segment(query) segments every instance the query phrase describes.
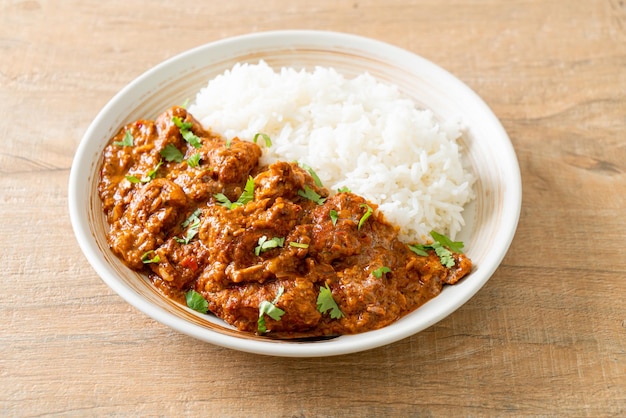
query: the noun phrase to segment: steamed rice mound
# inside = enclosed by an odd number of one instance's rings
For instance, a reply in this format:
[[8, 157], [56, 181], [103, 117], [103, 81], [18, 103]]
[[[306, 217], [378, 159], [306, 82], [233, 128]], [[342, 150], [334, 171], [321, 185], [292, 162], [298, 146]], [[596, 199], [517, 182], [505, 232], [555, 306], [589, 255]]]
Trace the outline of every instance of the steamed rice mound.
[[400, 238], [406, 242], [427, 242], [431, 229], [445, 234], [453, 239], [465, 223], [462, 214], [464, 206], [474, 197], [472, 189], [474, 178], [463, 163], [459, 141], [462, 127], [458, 121], [437, 121], [431, 111], [417, 109], [414, 102], [402, 95], [395, 86], [379, 82], [366, 73], [349, 80], [331, 68], [319, 67], [312, 71], [284, 68], [276, 71], [262, 61], [257, 64], [239, 64], [210, 81], [198, 94], [189, 110], [205, 127], [226, 137], [250, 140], [258, 133], [268, 134], [272, 141], [271, 147], [265, 147], [262, 141], [258, 142], [263, 149], [262, 165], [278, 161], [298, 161], [312, 167], [329, 191], [345, 187], [377, 204], [389, 221], [399, 226]]

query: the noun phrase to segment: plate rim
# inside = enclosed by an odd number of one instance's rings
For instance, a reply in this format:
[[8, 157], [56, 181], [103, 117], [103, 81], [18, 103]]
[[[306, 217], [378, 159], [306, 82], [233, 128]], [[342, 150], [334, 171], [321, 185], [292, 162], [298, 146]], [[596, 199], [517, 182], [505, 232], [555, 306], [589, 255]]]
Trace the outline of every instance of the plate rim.
[[[114, 291], [128, 303], [153, 319], [179, 332], [212, 344], [245, 352], [275, 356], [292, 357], [318, 357], [348, 354], [369, 350], [394, 343], [424, 330], [452, 314], [476, 294], [496, 271], [512, 243], [520, 216], [522, 199], [521, 178], [517, 157], [511, 141], [499, 120], [481, 97], [459, 79], [440, 66], [412, 52], [379, 40], [342, 32], [310, 30], [278, 30], [239, 35], [210, 42], [179, 53], [161, 62], [139, 75], [114, 95], [97, 114], [81, 139], [73, 160], [69, 178], [68, 201], [70, 218], [75, 235], [83, 253], [100, 278]], [[85, 170], [85, 165], [93, 154], [88, 140], [103, 122], [111, 110], [115, 108], [128, 92], [138, 89], [155, 74], [195, 56], [209, 55], [213, 51], [226, 51], [234, 45], [247, 45], [252, 51], [262, 47], [284, 48], [305, 42], [321, 46], [338, 45], [343, 48], [350, 44], [357, 52], [369, 47], [381, 58], [401, 58], [420, 65], [422, 70], [427, 69], [429, 74], [445, 78], [463, 92], [469, 101], [478, 106], [505, 142], [501, 144], [505, 159], [510, 162], [505, 207], [512, 209], [502, 224], [510, 226], [504, 235], [500, 235], [498, 244], [503, 249], [491, 262], [489, 268], [483, 272], [485, 278], [473, 286], [446, 309], [422, 323], [419, 329], [405, 324], [392, 329], [388, 327], [355, 335], [345, 335], [333, 340], [299, 343], [271, 340], [246, 339], [223, 334], [188, 322], [150, 303], [122, 282], [112, 277], [104, 259], [97, 254], [99, 248], [87, 238], [91, 235], [87, 214], [82, 211], [88, 198], [80, 200], [88, 181], [78, 177]], [[241, 49], [236, 49], [239, 56], [243, 53]]]

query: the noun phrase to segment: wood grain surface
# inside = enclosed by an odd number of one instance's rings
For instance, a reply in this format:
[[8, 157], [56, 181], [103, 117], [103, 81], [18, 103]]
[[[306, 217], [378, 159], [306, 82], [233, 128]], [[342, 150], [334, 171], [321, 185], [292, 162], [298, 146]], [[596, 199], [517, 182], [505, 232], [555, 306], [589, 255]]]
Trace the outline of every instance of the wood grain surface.
[[[626, 3], [621, 0], [380, 0], [152, 1], [0, 0], [0, 284], [0, 416], [264, 416], [299, 417], [328, 416], [626, 416]], [[84, 258], [73, 235], [67, 210], [67, 186], [72, 159], [81, 137], [97, 113], [118, 90], [157, 63], [190, 48], [225, 37], [257, 31], [292, 28], [334, 30], [372, 37], [408, 49], [446, 68], [476, 91], [492, 108], [511, 137], [520, 162], [523, 181], [523, 204], [518, 231], [504, 262], [484, 288], [462, 308], [424, 332], [382, 348], [346, 356], [312, 359], [283, 359], [237, 352], [203, 343], [170, 330], [131, 307], [103, 283]]]

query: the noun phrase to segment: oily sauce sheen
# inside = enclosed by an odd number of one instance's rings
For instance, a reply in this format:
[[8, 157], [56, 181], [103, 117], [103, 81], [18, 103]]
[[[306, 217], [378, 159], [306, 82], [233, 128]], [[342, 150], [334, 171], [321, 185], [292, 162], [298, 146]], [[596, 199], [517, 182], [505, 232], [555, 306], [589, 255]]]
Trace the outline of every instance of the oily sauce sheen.
[[[284, 312], [278, 321], [265, 314], [265, 335], [281, 338], [315, 337], [358, 333], [383, 327], [401, 318], [440, 293], [444, 284], [454, 284], [471, 271], [471, 261], [464, 254], [454, 253], [454, 267], [445, 267], [432, 249], [427, 256], [419, 256], [398, 239], [397, 228], [387, 222], [372, 202], [350, 192], [332, 193], [317, 184], [309, 172], [294, 162], [277, 162], [268, 166], [259, 166], [262, 150], [256, 143], [235, 139], [228, 142], [220, 136], [204, 129], [183, 107], [172, 107], [154, 120], [140, 120], [124, 126], [104, 150], [98, 191], [110, 229], [107, 238], [111, 249], [128, 267], [148, 274], [152, 282], [164, 295], [184, 304], [187, 291], [194, 290], [207, 299], [209, 311], [243, 331], [259, 333], [259, 306], [266, 300]], [[321, 287], [328, 287], [342, 317], [318, 310], [318, 298]], [[246, 203], [228, 208], [216, 196], [223, 194], [231, 202], [238, 201], [251, 177], [254, 182], [253, 198]], [[195, 147], [182, 136], [180, 125], [181, 120], [200, 141]], [[258, 249], [261, 238], [282, 240], [282, 244]], [[181, 151], [180, 159], [166, 161], [164, 149]], [[196, 152], [201, 157], [196, 167], [187, 162]], [[321, 200], [312, 201], [305, 192], [314, 192]], [[121, 145], [131, 135], [133, 144]], [[360, 223], [369, 209], [373, 214]]]

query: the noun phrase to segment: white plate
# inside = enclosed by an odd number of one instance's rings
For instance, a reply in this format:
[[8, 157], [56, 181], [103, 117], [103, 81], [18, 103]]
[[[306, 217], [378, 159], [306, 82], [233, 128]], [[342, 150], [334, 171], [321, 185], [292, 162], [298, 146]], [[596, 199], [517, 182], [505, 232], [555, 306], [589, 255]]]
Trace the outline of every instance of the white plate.
[[[497, 269], [508, 249], [515, 233], [521, 206], [521, 181], [518, 162], [509, 138], [498, 120], [486, 104], [466, 85], [438, 66], [410, 52], [375, 40], [341, 33], [312, 31], [278, 31], [246, 35], [214, 42], [188, 51], [165, 61], [140, 76], [119, 92], [99, 113], [86, 132], [75, 155], [69, 181], [69, 209], [75, 235], [87, 259], [102, 279], [126, 301], [154, 319], [181, 332], [210, 343], [243, 351], [278, 356], [309, 357], [345, 354], [374, 348], [406, 338], [436, 323], [455, 311], [479, 291]], [[161, 296], [144, 276], [130, 270], [110, 252], [105, 238], [106, 226], [97, 192], [98, 172], [102, 151], [108, 141], [125, 123], [142, 118], [153, 118], [166, 109], [191, 98], [212, 78], [239, 62], [257, 63], [261, 59], [276, 68], [287, 66], [310, 69], [316, 66], [332, 67], [348, 77], [367, 71], [381, 81], [395, 84], [421, 107], [430, 108], [441, 119], [460, 117], [467, 128], [463, 140], [466, 156], [478, 180], [475, 185], [476, 198], [465, 210], [466, 226], [457, 238], [464, 241], [467, 252], [475, 266], [470, 276], [453, 286], [446, 286], [439, 296], [395, 323], [379, 330], [314, 342], [279, 341], [238, 332], [221, 321], [210, 316], [198, 314]]]

